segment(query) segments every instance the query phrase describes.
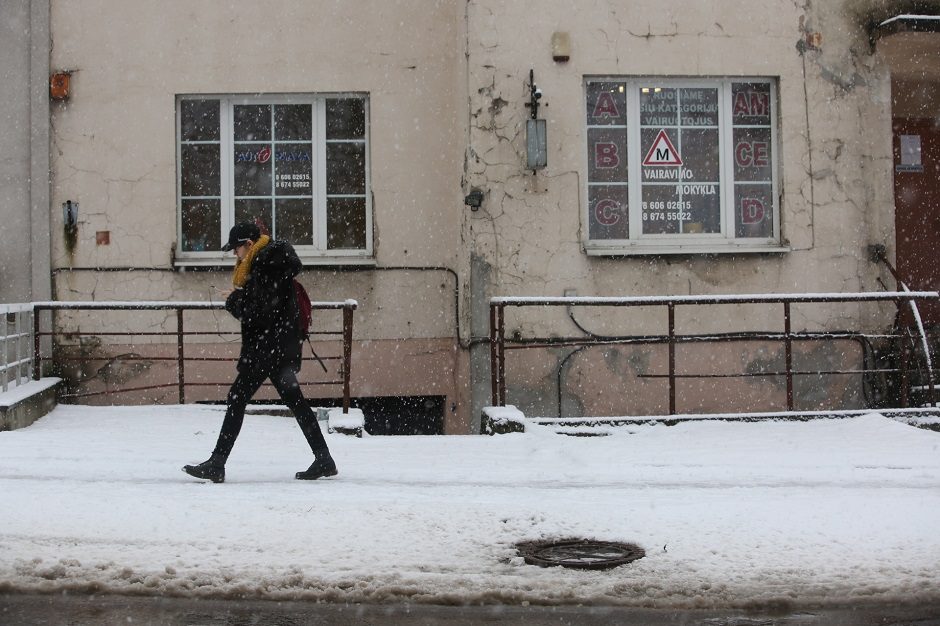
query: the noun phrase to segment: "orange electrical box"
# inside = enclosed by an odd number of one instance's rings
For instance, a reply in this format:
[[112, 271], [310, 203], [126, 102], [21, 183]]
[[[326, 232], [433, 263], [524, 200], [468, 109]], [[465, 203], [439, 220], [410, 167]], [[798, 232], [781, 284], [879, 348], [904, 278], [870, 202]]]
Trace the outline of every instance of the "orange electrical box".
[[50, 97], [54, 100], [63, 100], [67, 99], [69, 95], [70, 77], [70, 73], [66, 72], [58, 72], [51, 75], [50, 80]]

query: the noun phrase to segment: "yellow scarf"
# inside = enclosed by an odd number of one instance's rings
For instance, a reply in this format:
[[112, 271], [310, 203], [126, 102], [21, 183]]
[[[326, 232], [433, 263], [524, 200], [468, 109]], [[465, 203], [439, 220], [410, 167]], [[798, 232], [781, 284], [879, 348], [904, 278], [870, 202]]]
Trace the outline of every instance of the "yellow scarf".
[[251, 270], [252, 263], [257, 253], [270, 243], [270, 237], [266, 235], [261, 235], [259, 239], [253, 244], [244, 258], [236, 261], [234, 269], [232, 283], [237, 288], [242, 288], [247, 281]]

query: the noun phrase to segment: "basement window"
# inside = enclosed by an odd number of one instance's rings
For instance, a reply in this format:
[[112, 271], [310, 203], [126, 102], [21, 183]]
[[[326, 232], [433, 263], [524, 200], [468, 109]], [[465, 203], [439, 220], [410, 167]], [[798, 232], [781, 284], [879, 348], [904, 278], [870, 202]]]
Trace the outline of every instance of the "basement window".
[[589, 255], [676, 254], [781, 251], [779, 217], [776, 82], [766, 78], [686, 79], [599, 77], [585, 80], [587, 160], [586, 250]]

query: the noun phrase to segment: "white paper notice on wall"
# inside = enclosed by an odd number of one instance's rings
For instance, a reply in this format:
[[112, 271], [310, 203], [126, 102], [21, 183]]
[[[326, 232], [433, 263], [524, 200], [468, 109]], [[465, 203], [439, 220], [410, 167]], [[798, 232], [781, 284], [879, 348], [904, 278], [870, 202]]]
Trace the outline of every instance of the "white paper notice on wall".
[[901, 172], [923, 172], [923, 167], [921, 155], [921, 139], [920, 135], [900, 135], [900, 163], [896, 165], [896, 171]]

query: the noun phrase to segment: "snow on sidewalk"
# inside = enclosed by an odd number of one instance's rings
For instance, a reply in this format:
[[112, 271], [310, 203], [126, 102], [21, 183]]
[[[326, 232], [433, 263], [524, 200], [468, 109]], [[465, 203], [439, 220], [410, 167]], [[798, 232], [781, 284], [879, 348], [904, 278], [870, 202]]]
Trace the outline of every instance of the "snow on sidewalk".
[[[297, 425], [290, 418], [248, 415], [221, 485], [200, 482], [181, 473], [180, 466], [208, 458], [223, 415], [215, 406], [109, 407], [61, 406], [32, 426], [0, 435], [0, 591], [82, 591], [183, 596], [325, 600], [351, 602], [513, 603], [587, 603], [661, 607], [736, 607], [780, 603], [798, 605], [939, 600], [940, 572], [940, 435], [878, 416], [796, 423], [700, 423], [622, 428], [606, 438], [559, 437], [547, 429], [505, 436], [363, 437], [327, 436], [341, 472], [337, 478], [308, 482], [292, 479], [311, 459]], [[517, 541], [570, 535], [633, 542], [647, 550], [646, 558], [609, 571], [581, 571], [521, 565], [512, 546]]]

